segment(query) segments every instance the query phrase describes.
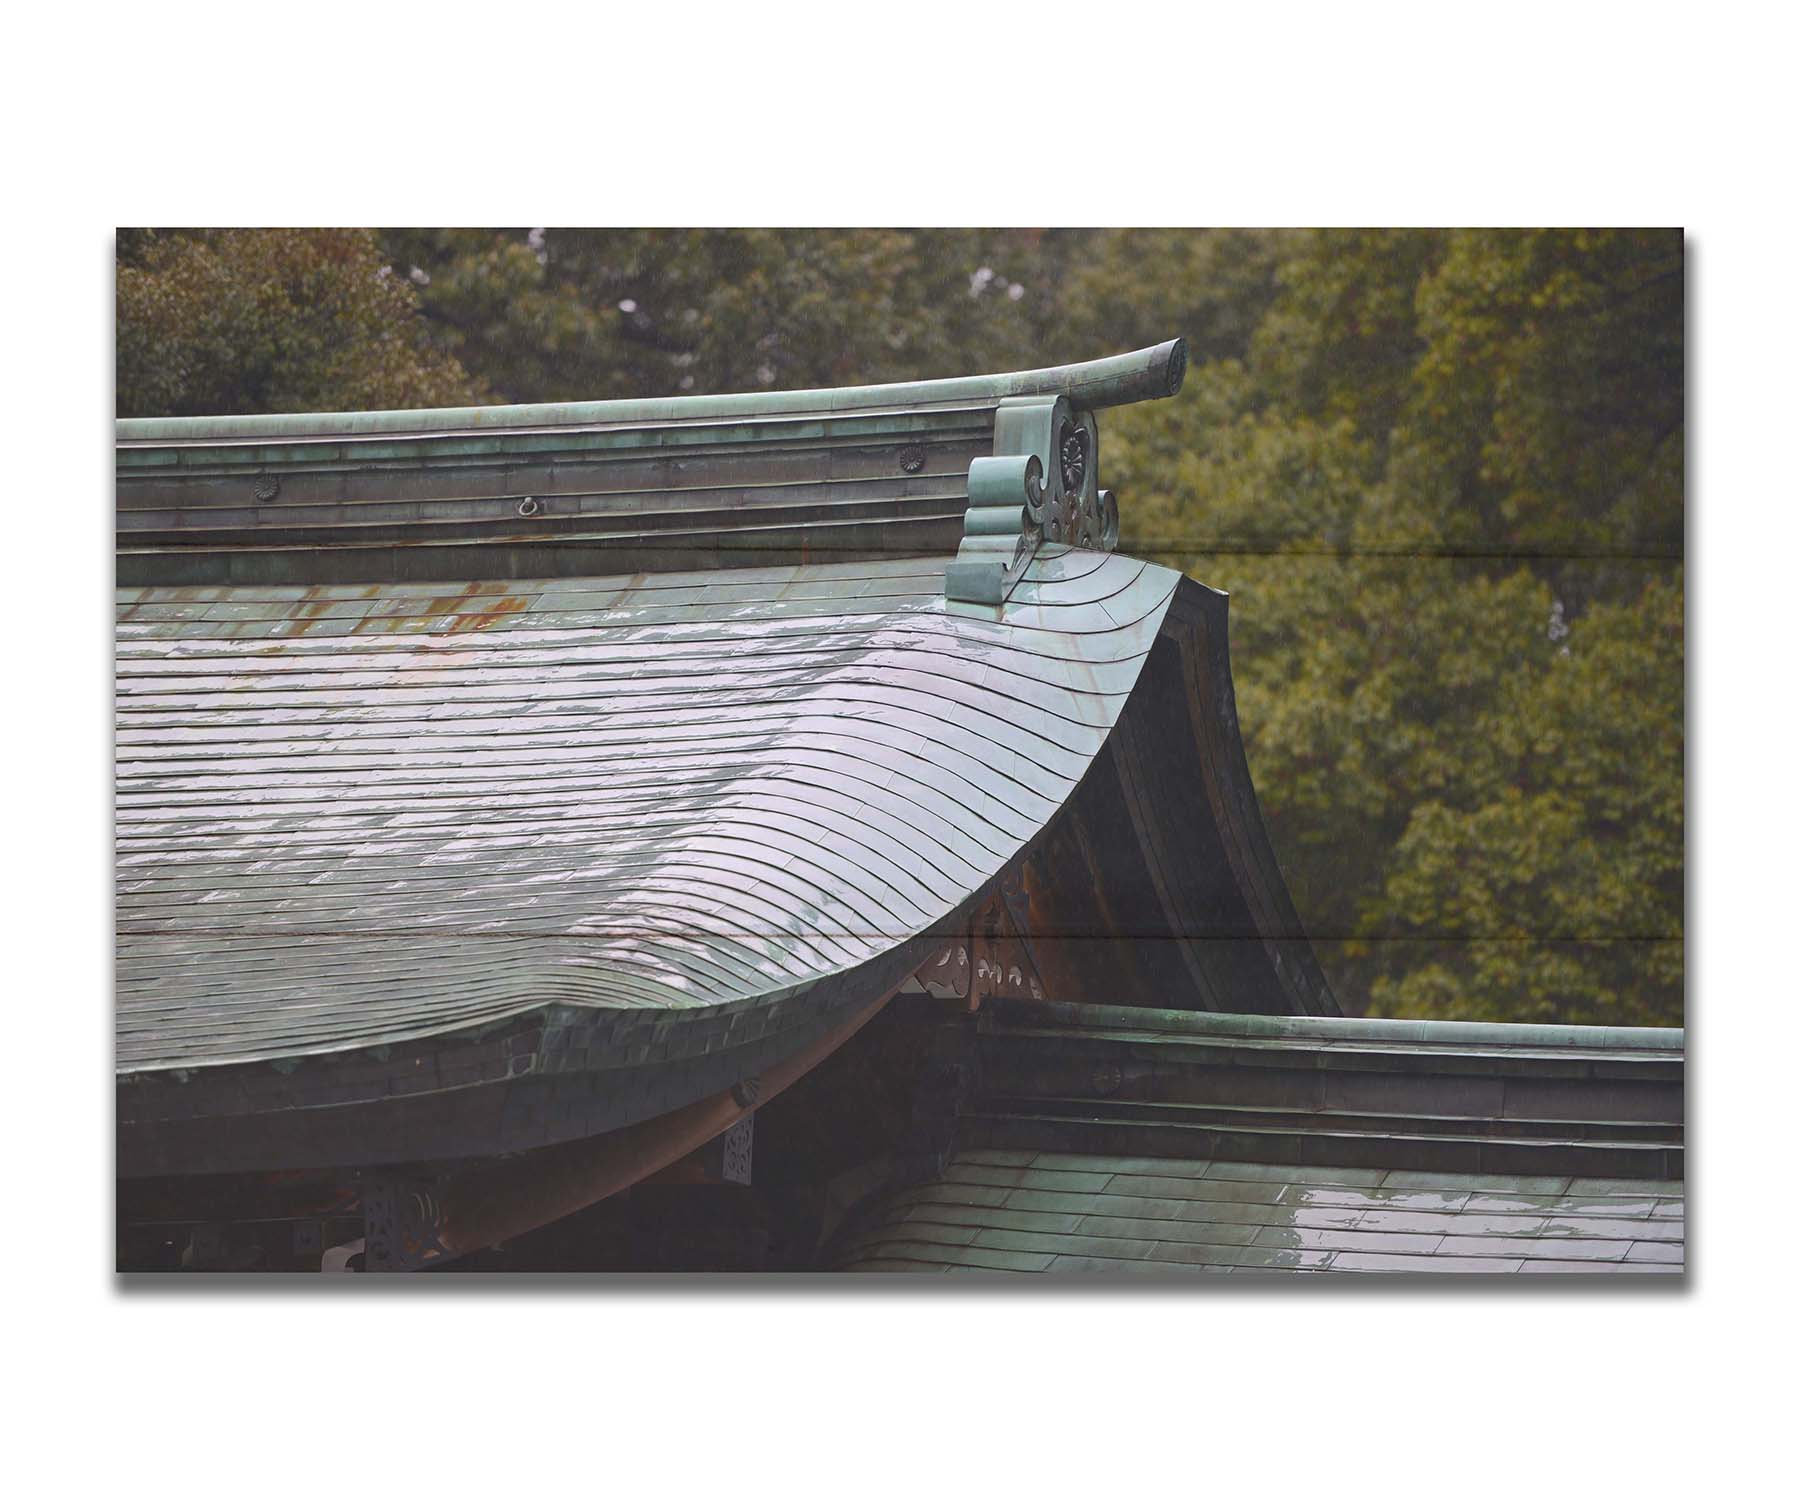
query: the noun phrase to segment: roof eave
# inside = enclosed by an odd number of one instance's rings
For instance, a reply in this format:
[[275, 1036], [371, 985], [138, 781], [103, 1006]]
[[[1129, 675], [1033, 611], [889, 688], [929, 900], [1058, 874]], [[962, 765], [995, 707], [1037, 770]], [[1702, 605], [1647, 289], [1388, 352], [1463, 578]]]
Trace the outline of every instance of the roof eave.
[[359, 412], [119, 419], [115, 428], [119, 445], [154, 445], [231, 441], [276, 441], [380, 435], [397, 437], [672, 423], [937, 408], [964, 404], [993, 405], [1009, 396], [1063, 395], [1080, 409], [1092, 410], [1175, 395], [1184, 380], [1187, 360], [1185, 340], [1178, 337], [1152, 347], [1095, 360], [1025, 371], [853, 387], [622, 400]]

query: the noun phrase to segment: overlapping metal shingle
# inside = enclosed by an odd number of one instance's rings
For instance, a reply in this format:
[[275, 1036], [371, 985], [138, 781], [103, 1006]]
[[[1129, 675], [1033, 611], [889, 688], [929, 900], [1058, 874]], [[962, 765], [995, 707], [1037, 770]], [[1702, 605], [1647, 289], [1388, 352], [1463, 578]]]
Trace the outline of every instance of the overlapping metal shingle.
[[1174, 572], [1119, 555], [1044, 547], [998, 621], [947, 612], [942, 558], [523, 582], [142, 587], [118, 593], [118, 1067], [126, 1073], [303, 1056], [466, 1030], [551, 1005], [620, 1009], [743, 1006], [792, 996], [928, 930], [997, 875], [1068, 797], [1117, 721], [1180, 579]]
[[980, 1149], [964, 1152], [935, 1180], [898, 1196], [878, 1225], [859, 1236], [846, 1257], [845, 1270], [961, 1272], [1106, 1271], [1164, 1275], [1314, 1271], [1482, 1274], [1612, 1272], [1681, 1273], [1685, 1267], [1685, 1192], [1681, 1180], [1515, 1176]]

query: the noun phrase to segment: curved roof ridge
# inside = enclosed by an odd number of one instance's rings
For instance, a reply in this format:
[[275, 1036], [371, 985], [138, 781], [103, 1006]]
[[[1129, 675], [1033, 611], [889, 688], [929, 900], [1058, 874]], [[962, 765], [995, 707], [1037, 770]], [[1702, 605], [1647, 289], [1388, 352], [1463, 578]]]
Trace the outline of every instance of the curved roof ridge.
[[394, 437], [533, 430], [564, 427], [639, 425], [748, 418], [770, 418], [958, 405], [990, 405], [1014, 396], [1063, 395], [1081, 409], [1096, 409], [1173, 395], [1181, 388], [1187, 361], [1185, 341], [1177, 337], [1156, 346], [1089, 361], [1023, 371], [849, 387], [613, 400], [357, 412], [117, 419], [116, 432], [120, 445], [155, 445], [242, 440], [268, 441], [381, 435]]

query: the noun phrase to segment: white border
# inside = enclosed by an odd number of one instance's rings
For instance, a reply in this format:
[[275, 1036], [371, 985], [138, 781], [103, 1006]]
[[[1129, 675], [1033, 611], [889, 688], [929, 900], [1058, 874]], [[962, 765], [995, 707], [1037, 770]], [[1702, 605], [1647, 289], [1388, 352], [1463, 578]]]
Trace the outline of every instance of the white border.
[[[409, 1483], [459, 1493], [571, 1483], [586, 1493], [1058, 1494], [1208, 1492], [1660, 1494], [1764, 1488], [1786, 1362], [1773, 1363], [1791, 1214], [1781, 1163], [1793, 977], [1793, 314], [1791, 55], [1773, 9], [1563, 5], [999, 8], [480, 9], [195, 6], [73, 14], [14, 28], [12, 298], [8, 601], [14, 939], [9, 967], [10, 1363], [21, 1378], [15, 1460], [61, 1490], [101, 1479], [140, 1495], [242, 1488], [283, 1495]], [[139, 222], [508, 222], [575, 223], [1684, 223], [1691, 233], [1691, 797], [1692, 1289], [1686, 1296], [1427, 1293], [1295, 1286], [1279, 1294], [907, 1294], [861, 1290], [303, 1297], [254, 1288], [211, 1297], [118, 1295], [110, 1269], [108, 544], [111, 226]]]

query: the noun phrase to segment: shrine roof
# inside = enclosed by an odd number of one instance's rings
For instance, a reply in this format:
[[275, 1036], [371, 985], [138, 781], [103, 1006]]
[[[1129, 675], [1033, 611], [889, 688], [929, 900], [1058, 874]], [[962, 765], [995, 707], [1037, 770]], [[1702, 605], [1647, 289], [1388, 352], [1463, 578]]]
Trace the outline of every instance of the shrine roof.
[[1317, 1016], [1282, 1017], [1008, 999], [983, 1005], [972, 1073], [980, 1082], [958, 1111], [955, 1151], [936, 1170], [877, 1195], [845, 1235], [838, 1264], [860, 1270], [1219, 1272], [1345, 1271], [1415, 1273], [1680, 1272], [1685, 1268], [1684, 1033], [1679, 1029], [1505, 1024]]
[[[1084, 506], [1099, 529], [1095, 410], [1176, 393], [1186, 368], [1185, 345], [1178, 338], [1152, 348], [1078, 364], [1021, 372], [837, 389], [433, 410], [119, 420], [116, 426], [118, 577], [123, 585], [441, 581], [679, 571], [958, 552], [970, 503], [971, 465], [1009, 451], [1037, 456], [1042, 493], [1029, 501], [1034, 526], [1054, 511], [1068, 473], [1072, 528]], [[1028, 436], [1020, 425], [1028, 407], [1044, 417]], [[1056, 446], [1073, 443], [1064, 465]]]
[[[944, 559], [495, 583], [122, 588], [117, 597], [118, 1066], [126, 1072], [289, 1058], [489, 1026], [528, 1011], [734, 1012], [734, 1035], [867, 998], [914, 942], [963, 905], [1034, 839], [1079, 782], [1115, 724], [1177, 588], [1198, 589], [1170, 570], [1115, 554], [1043, 548], [998, 620], [958, 616], [943, 599]], [[872, 965], [851, 997], [831, 983]]]

